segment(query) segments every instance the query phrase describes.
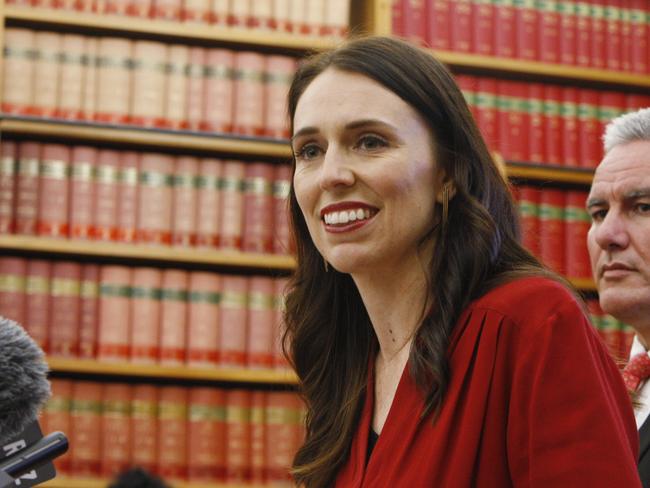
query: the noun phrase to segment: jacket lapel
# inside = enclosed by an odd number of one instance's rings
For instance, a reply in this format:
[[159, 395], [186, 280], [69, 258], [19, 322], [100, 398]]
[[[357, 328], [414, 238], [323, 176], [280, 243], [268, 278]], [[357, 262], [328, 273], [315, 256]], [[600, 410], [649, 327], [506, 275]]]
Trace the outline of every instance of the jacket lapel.
[[650, 415], [644, 422], [639, 430], [640, 447], [639, 452], [639, 460], [643, 459], [643, 458], [650, 447]]

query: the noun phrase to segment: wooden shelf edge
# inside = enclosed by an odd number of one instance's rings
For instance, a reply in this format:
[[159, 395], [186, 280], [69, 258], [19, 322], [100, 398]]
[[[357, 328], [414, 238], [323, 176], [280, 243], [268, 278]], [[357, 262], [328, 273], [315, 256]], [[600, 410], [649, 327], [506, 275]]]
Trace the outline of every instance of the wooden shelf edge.
[[507, 174], [510, 177], [537, 180], [590, 185], [592, 181], [594, 171], [591, 169], [567, 168], [557, 167], [544, 167], [543, 165], [506, 162]]
[[[111, 480], [104, 478], [79, 477], [59, 475], [59, 476], [40, 485], [46, 488], [106, 488], [109, 484]], [[174, 488], [260, 488], [263, 485], [234, 483], [206, 483], [184, 482], [173, 481], [171, 484]]]
[[127, 244], [61, 239], [14, 235], [0, 235], [0, 249], [72, 255], [119, 258], [132, 260], [155, 261], [161, 261], [194, 264], [205, 264], [254, 269], [267, 269], [283, 271], [291, 271], [295, 266], [295, 260], [291, 256], [219, 251], [168, 246], [157, 246], [137, 244]]
[[292, 50], [303, 52], [323, 50], [336, 46], [341, 40], [337, 38], [301, 35], [280, 32], [221, 26], [212, 24], [186, 23], [109, 14], [98, 14], [31, 7], [5, 6], [5, 19], [37, 24], [89, 28], [111, 32], [115, 31], [139, 34], [145, 34], [178, 39], [191, 39], [232, 44], [240, 44]]
[[263, 384], [291, 385], [297, 383], [297, 378], [292, 371], [236, 368], [176, 366], [166, 366], [154, 364], [144, 364], [125, 362], [105, 362], [94, 360], [48, 357], [47, 362], [52, 372], [59, 373], [74, 373], [98, 375], [115, 375], [115, 376], [195, 380]]
[[587, 81], [628, 86], [642, 88], [650, 88], [650, 77], [646, 74], [624, 73], [592, 68], [586, 68], [567, 65], [522, 60], [513, 58], [506, 58], [448, 51], [432, 50], [433, 55], [442, 62], [453, 67], [482, 69], [496, 72], [519, 73], [530, 75], [539, 75], [562, 79], [578, 81]]
[[288, 141], [268, 141], [259, 139], [207, 133], [189, 133], [131, 127], [109, 126], [52, 120], [33, 119], [3, 115], [0, 121], [0, 132], [12, 133], [28, 135], [64, 137], [85, 141], [97, 141], [113, 143], [119, 142], [136, 145], [192, 150], [213, 151], [224, 153], [281, 158], [289, 158], [292, 154]]

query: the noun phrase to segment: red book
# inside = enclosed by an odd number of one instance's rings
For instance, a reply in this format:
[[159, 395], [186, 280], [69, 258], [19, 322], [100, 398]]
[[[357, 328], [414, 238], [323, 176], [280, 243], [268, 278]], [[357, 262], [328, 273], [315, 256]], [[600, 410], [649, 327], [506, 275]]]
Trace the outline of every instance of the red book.
[[30, 112], [32, 107], [35, 64], [34, 56], [30, 53], [34, 52], [35, 42], [35, 32], [27, 29], [7, 28], [4, 32], [3, 88], [2, 97], [2, 112], [9, 114], [26, 114]]
[[211, 0], [184, 0], [182, 4], [180, 16], [181, 15], [182, 22], [196, 24], [206, 24], [210, 23], [210, 17]]
[[101, 446], [101, 475], [105, 477], [114, 477], [129, 467], [131, 463], [131, 455], [130, 451], [131, 441], [131, 434], [130, 423], [132, 387], [126, 384], [114, 383], [104, 384], [102, 391]]
[[[339, 3], [335, 0], [331, 0], [328, 2], [325, 0], [312, 0], [305, 3], [304, 9], [305, 13], [304, 18], [304, 23], [307, 29], [306, 35], [316, 36], [325, 31], [325, 5], [326, 3], [334, 4]], [[249, 23], [248, 25], [257, 29], [259, 25], [259, 19], [255, 19], [255, 11], [259, 9], [259, 4], [264, 4], [269, 2], [269, 0], [259, 0], [255, 1], [251, 1]]]
[[64, 238], [68, 236], [69, 229], [68, 212], [69, 188], [69, 180], [68, 176], [71, 158], [69, 147], [56, 144], [43, 144], [41, 153], [40, 174], [39, 195], [38, 199], [39, 205], [37, 225], [37, 234], [41, 236]]
[[[242, 110], [254, 110], [258, 112], [252, 117], [262, 119], [263, 99], [263, 83], [260, 77], [261, 67], [255, 72], [242, 68], [241, 76], [249, 81], [240, 83], [236, 80], [235, 65], [240, 56], [228, 49], [208, 49], [206, 53], [203, 110], [201, 129], [209, 132], [226, 133], [232, 132], [235, 116], [234, 111], [241, 99], [235, 97], [235, 88], [245, 91], [246, 87], [252, 89], [248, 93], [242, 93], [242, 97], [255, 96], [256, 100], [250, 102], [258, 105], [248, 105], [243, 100]], [[263, 58], [259, 55], [255, 55], [257, 61], [263, 62]]]
[[517, 58], [529, 60], [535, 60], [539, 59], [540, 46], [538, 43], [541, 38], [539, 29], [542, 27], [541, 18], [543, 11], [538, 11], [536, 8], [535, 0], [524, 0], [519, 3], [515, 9], [515, 25], [516, 47], [515, 52]]
[[248, 326], [247, 321], [248, 293], [248, 279], [242, 276], [224, 275], [222, 279], [222, 290], [219, 321], [220, 327], [219, 349], [220, 353], [220, 365], [225, 366], [244, 367], [246, 362], [246, 350]]
[[[291, 0], [273, 0], [272, 27], [279, 32], [293, 32], [293, 28], [291, 16]], [[225, 11], [227, 17], [228, 5], [228, 0], [213, 0], [213, 12], [216, 16], [220, 12]], [[224, 4], [225, 6], [221, 9], [215, 8], [215, 5], [219, 5]], [[217, 16], [214, 23], [220, 23]]]
[[80, 294], [79, 331], [79, 358], [93, 359], [97, 357], [97, 334], [98, 320], [99, 298], [99, 276], [100, 270], [99, 265], [93, 264], [84, 264], [82, 268]]
[[137, 221], [138, 225], [137, 240], [142, 243], [167, 245], [171, 244], [172, 226], [173, 196], [173, 180], [175, 161], [173, 156], [153, 153], [141, 153], [138, 195], [138, 216]]
[[602, 135], [602, 130], [598, 116], [598, 111], [599, 95], [597, 91], [588, 89], [579, 89], [578, 94], [579, 105], [578, 106], [578, 127], [579, 149], [579, 162], [580, 166], [590, 168], [596, 168], [602, 157], [602, 144], [600, 139]]
[[288, 139], [290, 135], [289, 132], [289, 121], [287, 116], [286, 99], [291, 79], [296, 68], [296, 60], [292, 57], [276, 55], [270, 55], [265, 57], [265, 70], [267, 75], [264, 83], [265, 91], [265, 113], [264, 118], [265, 136], [272, 137], [278, 139]]
[[[248, 27], [254, 29], [267, 30], [271, 28], [271, 21], [273, 6], [273, 0], [259, 0], [250, 2], [250, 14], [248, 20]], [[318, 21], [322, 27], [324, 9], [323, 2], [312, 2], [311, 9], [308, 9], [308, 17], [313, 18], [312, 20]], [[320, 26], [315, 25], [312, 27], [316, 28]]]
[[589, 193], [585, 191], [566, 191], [565, 222], [566, 267], [565, 271], [568, 278], [591, 278], [591, 269], [589, 256], [587, 248], [587, 234], [591, 225], [591, 220], [589, 215], [585, 208], [585, 203]]
[[607, 0], [591, 0], [591, 17], [592, 21], [591, 26], [591, 56], [591, 67], [604, 69], [607, 65], [607, 43], [608, 45], [605, 10]]
[[289, 224], [289, 218], [288, 201], [292, 172], [291, 166], [287, 164], [276, 165], [273, 183], [273, 253], [278, 254], [289, 254], [294, 251], [295, 246], [292, 240], [291, 231]]
[[131, 93], [131, 71], [130, 67], [132, 56], [132, 41], [126, 39], [105, 37], [98, 40], [97, 63], [97, 81], [96, 104], [94, 117], [95, 121], [110, 124], [121, 124], [130, 122], [129, 104]]
[[644, 108], [650, 107], [650, 95], [632, 94], [627, 94], [625, 98], [626, 107], [626, 111], [635, 111]]
[[72, 120], [80, 120], [83, 116], [83, 86], [85, 43], [85, 39], [83, 36], [74, 34], [63, 34], [61, 38], [60, 69], [60, 80], [58, 84], [58, 102], [55, 117]]
[[118, 200], [116, 220], [116, 241], [125, 242], [131, 243], [135, 242], [137, 233], [137, 220], [139, 161], [140, 153], [133, 151], [125, 151], [120, 153], [118, 184]]
[[172, 229], [172, 244], [180, 246], [194, 246], [197, 242], [197, 224], [196, 220], [197, 210], [197, 183], [199, 168], [199, 158], [188, 156], [179, 156], [176, 161], [173, 190]]
[[128, 16], [142, 18], [148, 18], [151, 10], [152, 4], [152, 0], [131, 0], [127, 2], [126, 9], [127, 9], [126, 13]]
[[81, 146], [76, 146], [71, 149], [70, 181], [69, 230], [69, 236], [74, 239], [90, 239], [94, 234], [94, 218], [95, 172], [97, 161], [97, 150], [91, 147]]
[[[401, 37], [405, 37], [405, 31], [403, 21], [403, 14], [404, 6], [402, 1], [391, 1], [391, 33], [396, 36]], [[433, 2], [427, 2], [427, 5], [429, 5]], [[280, 3], [276, 1], [275, 4]], [[288, 0], [284, 1], [288, 3]]]
[[517, 186], [518, 197], [517, 202], [519, 212], [522, 238], [522, 243], [533, 255], [540, 256], [540, 232], [539, 207], [541, 192], [538, 188], [526, 185]]
[[246, 483], [251, 479], [250, 433], [250, 422], [251, 390], [244, 390], [235, 389], [226, 391], [226, 483]]
[[178, 365], [186, 362], [187, 327], [188, 271], [165, 269], [162, 273], [160, 338], [160, 363]]
[[471, 0], [456, 0], [450, 3], [450, 11], [449, 18], [451, 22], [450, 38], [451, 50], [459, 52], [471, 52], [473, 45], [473, 41], [472, 36], [474, 28], [472, 13], [472, 4]]
[[233, 128], [234, 132], [242, 135], [259, 136], [264, 134], [264, 85], [265, 67], [264, 56], [258, 53], [250, 52], [239, 52], [235, 53], [234, 70]]
[[24, 326], [28, 333], [32, 338], [46, 353], [48, 352], [49, 336], [50, 296], [50, 287], [51, 265], [50, 261], [38, 260], [29, 260], [27, 264], [27, 270], [25, 286], [25, 317]]
[[[250, 0], [244, 0], [237, 2], [230, 2], [228, 24], [232, 26], [243, 27], [247, 26], [250, 14]], [[305, 18], [304, 17], [305, 12], [303, 7], [301, 10], [301, 18]], [[291, 2], [294, 3], [298, 3], [302, 4], [304, 2]]]
[[592, 20], [590, 3], [583, 1], [576, 3], [576, 65], [583, 67], [588, 67], [592, 65], [593, 52], [592, 41]]
[[4, 256], [0, 258], [0, 316], [8, 318], [21, 324], [25, 324], [26, 304], [26, 289], [25, 291], [27, 268], [27, 261], [23, 258]]
[[472, 75], [457, 74], [455, 77], [457, 83], [462, 92], [466, 102], [475, 120], [477, 119], [478, 112], [476, 104], [477, 88], [478, 78]]
[[250, 427], [250, 481], [254, 484], [260, 484], [264, 482], [267, 468], [266, 464], [265, 441], [266, 434], [265, 409], [265, 402], [266, 392], [257, 390], [251, 392]]
[[194, 387], [189, 390], [188, 442], [188, 480], [192, 482], [224, 482], [226, 469], [225, 462], [226, 455], [225, 446], [225, 417], [226, 403], [224, 390], [212, 387]]
[[600, 99], [600, 104], [598, 112], [600, 121], [600, 133], [603, 134], [605, 126], [615, 118], [622, 114], [626, 111], [626, 97], [623, 93], [610, 91], [599, 91]]
[[246, 168], [246, 176], [244, 184], [244, 225], [242, 249], [247, 252], [266, 253], [271, 253], [273, 249], [273, 189], [274, 167], [269, 163], [247, 163]]
[[497, 81], [492, 78], [486, 78], [480, 77], [477, 82], [476, 105], [477, 116], [476, 121], [483, 137], [491, 150], [496, 150], [498, 146], [499, 135], [498, 130], [497, 105]]
[[[186, 114], [187, 106], [188, 89], [187, 87], [189, 80], [186, 68], [188, 66], [189, 50], [189, 46], [177, 45], [170, 45], [168, 48], [168, 66], [164, 113], [165, 124], [172, 129], [177, 130], [188, 126]], [[200, 97], [201, 93], [194, 95]]]
[[632, 0], [622, 0], [622, 6], [620, 10], [621, 14], [621, 68], [623, 71], [630, 72], [632, 71], [632, 44], [631, 46], [632, 38]]
[[[71, 380], [56, 378], [50, 378], [49, 380], [51, 387], [51, 395], [44, 407], [42, 411], [40, 422], [41, 426], [43, 432], [47, 432], [60, 431], [66, 433], [71, 433], [70, 426], [71, 422], [70, 417], [73, 387], [73, 383]], [[70, 475], [70, 450], [53, 461], [58, 474]]]
[[650, 31], [650, 27], [645, 19], [650, 11], [646, 0], [630, 0], [630, 39], [629, 43], [631, 50], [630, 56], [631, 70], [636, 73], [645, 74], [649, 72], [650, 62], [648, 58], [648, 46]]
[[156, 471], [161, 477], [179, 481], [184, 480], [187, 476], [188, 461], [187, 456], [188, 438], [187, 425], [188, 403], [188, 389], [174, 386], [164, 386], [159, 389], [158, 415], [157, 466]]
[[547, 145], [546, 140], [544, 104], [544, 85], [540, 83], [527, 83], [527, 99], [529, 119], [529, 123], [528, 128], [529, 132], [528, 137], [528, 161], [539, 163], [547, 163], [546, 150]]
[[564, 164], [562, 153], [562, 133], [561, 114], [562, 92], [560, 86], [550, 85], [544, 85], [544, 130], [546, 151], [545, 149], [546, 161], [550, 164], [560, 165]]
[[166, 95], [166, 84], [167, 80], [166, 69], [168, 50], [167, 45], [159, 42], [136, 40], [132, 44], [132, 53], [133, 59], [131, 77], [131, 87], [130, 122], [135, 125], [147, 127], [161, 127], [165, 125], [164, 115], [164, 103]]
[[[296, 1], [292, 0], [290, 3], [290, 20], [291, 32], [296, 34], [307, 35], [310, 33], [309, 27], [306, 22], [307, 14], [307, 2], [303, 1]], [[247, 2], [238, 2], [243, 4]]]
[[420, 0], [401, 0], [402, 8], [402, 15], [403, 31], [404, 37], [417, 44], [423, 45], [427, 40], [427, 29], [426, 20], [427, 20], [425, 8], [427, 2]]
[[101, 267], [100, 276], [100, 290], [98, 328], [98, 360], [103, 361], [127, 361], [129, 352], [129, 340], [131, 327], [130, 312], [131, 280], [131, 269], [123, 266], [106, 265]]
[[623, 49], [622, 28], [623, 18], [622, 14], [623, 0], [606, 0], [605, 7], [605, 35], [606, 39], [605, 46], [605, 65], [607, 69], [617, 71], [623, 69]]
[[559, 27], [561, 35], [559, 35], [559, 42], [560, 62], [569, 65], [576, 65], [577, 23], [576, 4], [572, 1], [558, 1], [559, 17]]
[[244, 195], [243, 191], [246, 169], [246, 165], [241, 161], [224, 161], [222, 169], [221, 201], [220, 228], [219, 232], [220, 238], [220, 247], [224, 249], [229, 249], [240, 250], [242, 246], [244, 213]]
[[79, 353], [79, 327], [80, 305], [80, 292], [82, 265], [78, 263], [56, 261], [52, 263], [50, 293], [49, 350], [50, 356], [77, 357]]
[[286, 392], [268, 391], [266, 395], [265, 415], [266, 419], [266, 426], [265, 453], [267, 469], [266, 479], [272, 483], [289, 483], [291, 479], [289, 470], [299, 443], [301, 414], [296, 393]]
[[206, 60], [206, 49], [198, 47], [192, 47], [189, 49], [187, 65], [185, 72], [187, 77], [186, 90], [186, 110], [184, 122], [185, 128], [196, 131], [200, 130], [204, 120], [204, 105], [206, 102], [204, 92], [207, 91], [207, 80], [206, 73], [207, 69]]
[[70, 416], [70, 428], [69, 432], [70, 450], [70, 471], [74, 476], [85, 477], [96, 477], [100, 475], [101, 457], [101, 425], [102, 403], [102, 383], [83, 381], [76, 381], [73, 385], [73, 389]]
[[82, 120], [91, 121], [95, 120], [95, 116], [97, 109], [97, 98], [98, 94], [97, 87], [97, 81], [99, 70], [97, 64], [99, 57], [99, 42], [97, 38], [85, 37], [85, 58], [87, 62], [84, 64], [83, 85], [82, 110]]
[[15, 226], [15, 217], [17, 170], [17, 146], [15, 142], [4, 140], [0, 142], [0, 234], [13, 234]]
[[511, 58], [515, 57], [516, 38], [515, 27], [515, 11], [514, 0], [499, 0], [495, 5], [495, 54], [499, 57], [507, 57]]
[[530, 121], [526, 109], [527, 85], [521, 82], [507, 81], [499, 81], [498, 87], [499, 93], [498, 103], [499, 109], [498, 113], [499, 123], [499, 151], [504, 159], [508, 161], [528, 161], [528, 141]]
[[181, 12], [182, 2], [179, 0], [153, 0], [152, 4], [151, 17], [158, 19], [172, 21], [179, 21], [181, 17]]
[[61, 35], [57, 33], [40, 31], [35, 34], [34, 43], [35, 55], [33, 95], [33, 103], [30, 115], [49, 118], [55, 115], [58, 107], [57, 98], [59, 74], [61, 65], [59, 62], [59, 54], [61, 51]]
[[130, 310], [132, 323], [138, 325], [131, 328], [130, 345], [130, 361], [140, 363], [156, 363], [160, 357], [159, 336], [161, 317], [162, 275], [161, 270], [155, 268], [135, 267], [132, 272]]
[[97, 154], [97, 159], [95, 183], [94, 218], [94, 238], [98, 240], [108, 241], [112, 241], [116, 240], [117, 234], [117, 214], [119, 195], [119, 190], [120, 152], [106, 149], [100, 149]]
[[561, 117], [562, 137], [562, 159], [564, 165], [571, 166], [579, 166], [579, 152], [578, 129], [578, 89], [571, 87], [562, 87]]
[[222, 161], [216, 159], [204, 158], [200, 161], [199, 176], [197, 182], [197, 216], [196, 220], [197, 230], [197, 245], [203, 247], [216, 248], [219, 244], [220, 219], [221, 207], [221, 185]]
[[248, 330], [246, 352], [247, 350], [247, 366], [254, 368], [273, 368], [273, 344], [275, 311], [274, 306], [275, 292], [273, 279], [269, 277], [253, 276], [249, 280], [248, 313], [247, 322], [249, 326]]
[[478, 54], [485, 55], [494, 55], [494, 43], [495, 9], [494, 4], [488, 0], [486, 1], [472, 1], [472, 12], [474, 29], [473, 38], [473, 44], [472, 51]]
[[541, 62], [556, 63], [560, 62], [560, 19], [557, 7], [558, 0], [540, 0], [537, 2], [539, 10], [538, 28], [539, 40], [539, 58]]
[[274, 303], [274, 328], [273, 345], [274, 367], [276, 369], [288, 369], [289, 365], [284, 353], [282, 345], [283, 335], [285, 330], [283, 312], [284, 314], [284, 299], [286, 287], [288, 282], [288, 278], [276, 278], [274, 285], [275, 298]]
[[[450, 8], [451, 10], [450, 0], [432, 0], [426, 2], [425, 8], [427, 17], [426, 24], [426, 35], [425, 40], [427, 45], [437, 50], [451, 50], [451, 31]], [[393, 2], [393, 5], [399, 4], [402, 5], [407, 1], [405, 0], [401, 2]], [[406, 35], [407, 33], [403, 32], [398, 35]]]
[[351, 1], [347, 0], [336, 0], [330, 1], [322, 0], [315, 5], [324, 4], [324, 19], [320, 30], [319, 35], [324, 36], [333, 36], [339, 39], [344, 39], [349, 33]]
[[134, 385], [132, 392], [130, 424], [131, 440], [130, 451], [132, 465], [139, 466], [150, 472], [155, 472], [157, 462], [158, 430], [158, 387], [151, 385], [138, 384], [140, 385]]
[[15, 225], [15, 234], [35, 235], [37, 228], [39, 185], [40, 159], [41, 155], [41, 146], [39, 143], [27, 142], [22, 142], [18, 144], [18, 160], [16, 186]]
[[564, 274], [565, 270], [565, 229], [564, 218], [565, 192], [561, 190], [551, 189], [546, 188], [541, 190], [539, 210], [540, 258], [546, 265], [557, 272]]
[[201, 366], [213, 366], [219, 363], [219, 304], [221, 293], [221, 276], [212, 272], [191, 271], [189, 278], [188, 303], [188, 342], [187, 361], [188, 365]]

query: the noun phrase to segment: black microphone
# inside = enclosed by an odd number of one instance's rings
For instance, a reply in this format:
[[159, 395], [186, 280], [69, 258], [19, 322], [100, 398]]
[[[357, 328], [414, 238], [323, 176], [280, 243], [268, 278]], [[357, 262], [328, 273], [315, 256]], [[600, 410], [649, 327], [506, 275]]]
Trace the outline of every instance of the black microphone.
[[0, 488], [18, 485], [24, 488], [36, 485], [54, 477], [56, 473], [50, 461], [67, 450], [67, 440], [62, 433], [57, 432], [43, 438], [37, 419], [40, 410], [51, 394], [49, 382], [47, 378], [48, 369], [43, 352], [18, 323], [0, 316]]

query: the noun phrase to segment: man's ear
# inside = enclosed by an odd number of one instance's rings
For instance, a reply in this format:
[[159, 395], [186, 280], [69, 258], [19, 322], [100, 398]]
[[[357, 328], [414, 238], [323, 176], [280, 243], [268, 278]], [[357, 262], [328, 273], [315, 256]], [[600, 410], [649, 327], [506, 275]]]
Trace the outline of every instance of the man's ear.
[[443, 203], [444, 198], [445, 198], [444, 194], [446, 193], [446, 197], [448, 201], [452, 199], [455, 195], [456, 191], [456, 185], [449, 179], [444, 179], [442, 183], [439, 187], [439, 189], [436, 195], [436, 203]]

